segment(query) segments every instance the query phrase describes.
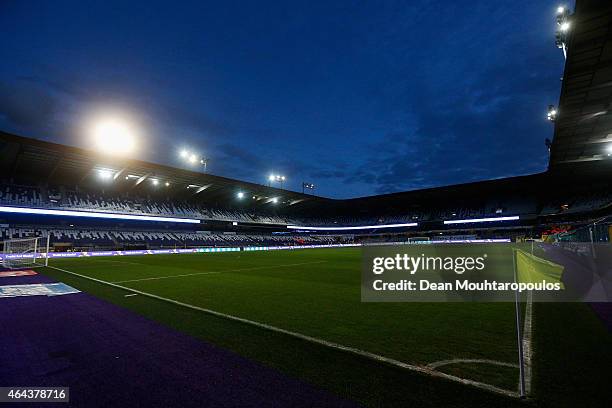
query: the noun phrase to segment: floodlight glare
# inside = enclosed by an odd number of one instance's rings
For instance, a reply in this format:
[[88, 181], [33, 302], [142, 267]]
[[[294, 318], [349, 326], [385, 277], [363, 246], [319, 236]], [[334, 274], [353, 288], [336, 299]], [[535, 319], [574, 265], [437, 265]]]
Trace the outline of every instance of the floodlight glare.
[[608, 144], [606, 149], [608, 156], [612, 156], [612, 143]]
[[100, 151], [110, 154], [123, 154], [130, 153], [135, 148], [135, 142], [134, 133], [129, 125], [118, 119], [103, 119], [94, 126], [92, 131], [95, 144]]
[[278, 202], [278, 198], [274, 197], [275, 198], [272, 198], [271, 202], [276, 204]]
[[566, 9], [562, 6], [559, 6], [557, 9], [557, 14], [563, 14], [565, 10]]
[[275, 176], [274, 175], [270, 175], [268, 178], [269, 181], [273, 181], [275, 180]]
[[570, 23], [569, 22], [565, 22], [560, 25], [560, 29], [563, 33], [564, 32], [568, 31], [570, 27]]
[[104, 180], [107, 180], [111, 178], [112, 176], [112, 172], [108, 170], [100, 170], [99, 173], [99, 177]]
[[170, 184], [169, 182], [165, 182], [165, 186], [167, 187], [171, 185]]
[[549, 105], [548, 108], [547, 119], [552, 122], [553, 122], [556, 120], [558, 112], [554, 105]]
[[194, 163], [198, 160], [197, 159], [196, 155], [193, 154], [189, 156], [189, 159], [188, 159], [190, 163]]
[[183, 158], [187, 158], [187, 157], [189, 154], [187, 150], [181, 150], [180, 155]]
[[242, 192], [238, 192], [237, 194], [237, 198], [240, 199], [244, 198], [244, 193]]
[[157, 179], [152, 179], [151, 182], [152, 180], [152, 184], [156, 186], [159, 183]]

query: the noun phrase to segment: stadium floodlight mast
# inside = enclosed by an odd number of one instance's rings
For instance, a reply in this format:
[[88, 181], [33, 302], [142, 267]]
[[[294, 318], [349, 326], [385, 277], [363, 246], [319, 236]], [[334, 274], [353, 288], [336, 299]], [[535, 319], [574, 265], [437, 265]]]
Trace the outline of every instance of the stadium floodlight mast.
[[271, 183], [275, 181], [279, 183], [282, 190], [283, 186], [283, 183], [286, 179], [286, 177], [282, 175], [272, 174], [270, 174], [268, 178], [269, 184], [270, 187], [271, 185]]
[[567, 46], [568, 34], [572, 26], [570, 19], [571, 16], [568, 8], [564, 6], [558, 6], [557, 11], [556, 21], [558, 27], [555, 36], [555, 43], [557, 47], [563, 50], [564, 58], [567, 58]]
[[302, 185], [302, 191], [303, 195], [305, 193], [305, 189], [308, 189], [312, 191], [315, 189], [315, 185], [313, 183], [303, 182]]
[[548, 105], [547, 115], [547, 119], [552, 122], [554, 122], [557, 118], [558, 114], [558, 110], [556, 109], [554, 105]]
[[192, 166], [198, 164], [198, 163], [204, 167], [204, 172], [206, 172], [207, 168], [208, 160], [210, 159], [202, 157], [195, 153], [185, 149], [182, 149], [179, 154], [182, 159], [187, 163]]

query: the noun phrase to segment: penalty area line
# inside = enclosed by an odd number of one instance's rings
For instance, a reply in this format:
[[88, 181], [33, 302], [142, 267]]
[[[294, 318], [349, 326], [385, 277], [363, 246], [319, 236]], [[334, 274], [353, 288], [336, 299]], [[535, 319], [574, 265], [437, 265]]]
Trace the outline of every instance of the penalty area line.
[[52, 266], [46, 267], [57, 270], [65, 273], [130, 292], [190, 309], [200, 311], [211, 315], [230, 320], [239, 322], [264, 329], [274, 332], [284, 334], [304, 341], [349, 353], [382, 363], [420, 373], [432, 377], [439, 378], [459, 383], [508, 397], [519, 398], [519, 394], [493, 385], [440, 372], [425, 366], [414, 365], [352, 347], [343, 345], [322, 339], [291, 331], [263, 323], [204, 308], [164, 297], [123, 286], [113, 282], [109, 282]]

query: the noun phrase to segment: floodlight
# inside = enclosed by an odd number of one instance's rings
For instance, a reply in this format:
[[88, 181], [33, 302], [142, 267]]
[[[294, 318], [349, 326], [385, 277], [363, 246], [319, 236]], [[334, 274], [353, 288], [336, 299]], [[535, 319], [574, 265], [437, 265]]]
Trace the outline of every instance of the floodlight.
[[171, 185], [170, 184], [169, 182], [165, 182], [165, 186], [167, 187]]
[[612, 143], [611, 143], [609, 144], [608, 144], [606, 148], [607, 154], [608, 156], [612, 156]]
[[190, 163], [195, 163], [197, 160], [197, 156], [193, 154], [191, 154], [188, 159]]
[[270, 175], [268, 178], [269, 181], [273, 181], [275, 180], [275, 176], [274, 175]]
[[187, 158], [187, 157], [189, 154], [190, 153], [186, 150], [181, 150], [180, 155], [183, 158]]
[[276, 204], [278, 202], [278, 198], [276, 197], [275, 197], [271, 199], [271, 202]]
[[564, 32], [568, 31], [570, 27], [570, 23], [566, 21], [567, 22], [563, 22], [560, 26], [560, 31]]
[[557, 118], [558, 112], [554, 105], [549, 105], [548, 107], [547, 118], [549, 121], [554, 122]]
[[244, 198], [244, 193], [242, 192], [238, 192], [237, 194], [237, 198], [240, 199]]
[[159, 181], [156, 179], [152, 179], [151, 182], [152, 180], [152, 184], [156, 186], [157, 184], [158, 186]]
[[110, 154], [125, 154], [131, 152], [135, 146], [135, 140], [133, 131], [128, 124], [118, 119], [111, 118], [102, 120], [93, 126], [92, 133], [96, 147], [102, 152]]
[[110, 179], [112, 176], [112, 172], [108, 170], [100, 170], [98, 174], [101, 179], [106, 180]]
[[285, 176], [282, 176], [280, 177], [283, 182], [285, 180]]
[[557, 9], [557, 14], [563, 14], [565, 10], [564, 6], [559, 6]]

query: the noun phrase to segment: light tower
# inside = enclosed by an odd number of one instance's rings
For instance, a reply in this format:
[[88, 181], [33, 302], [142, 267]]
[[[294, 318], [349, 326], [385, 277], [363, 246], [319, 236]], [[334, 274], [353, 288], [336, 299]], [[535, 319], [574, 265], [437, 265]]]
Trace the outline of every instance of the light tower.
[[557, 9], [556, 21], [558, 27], [555, 36], [555, 42], [558, 48], [562, 49], [565, 58], [567, 58], [567, 47], [568, 33], [572, 27], [571, 20], [571, 15], [568, 8], [564, 6], [559, 6]]

